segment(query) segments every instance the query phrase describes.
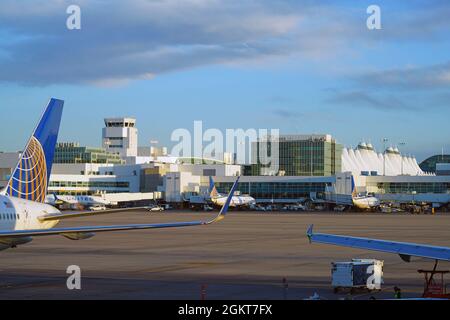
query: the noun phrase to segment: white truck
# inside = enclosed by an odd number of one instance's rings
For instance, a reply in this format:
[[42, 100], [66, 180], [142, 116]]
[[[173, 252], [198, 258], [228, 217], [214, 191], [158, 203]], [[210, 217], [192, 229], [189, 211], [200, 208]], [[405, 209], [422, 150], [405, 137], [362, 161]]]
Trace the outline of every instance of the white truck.
[[340, 290], [344, 289], [348, 290], [352, 293], [359, 289], [364, 289], [369, 291], [377, 290], [381, 290], [381, 286], [383, 282], [383, 266], [384, 262], [380, 260], [370, 259], [353, 259], [348, 262], [333, 262], [331, 265], [332, 284], [334, 293], [338, 293]]

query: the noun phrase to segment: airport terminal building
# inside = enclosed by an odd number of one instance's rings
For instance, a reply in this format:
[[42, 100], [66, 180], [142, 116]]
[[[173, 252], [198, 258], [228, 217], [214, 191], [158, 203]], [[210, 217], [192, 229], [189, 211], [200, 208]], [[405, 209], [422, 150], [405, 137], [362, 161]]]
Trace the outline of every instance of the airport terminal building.
[[[153, 147], [138, 147], [136, 121], [132, 118], [107, 118], [102, 132], [103, 147], [88, 147], [72, 142], [58, 144], [55, 153], [54, 164], [50, 179], [49, 192], [60, 194], [80, 195], [107, 194], [127, 194], [137, 196], [145, 194], [147, 198], [174, 203], [188, 203], [194, 199], [208, 199], [209, 177], [214, 177], [218, 191], [224, 193], [228, 192], [237, 175], [242, 175], [238, 189], [241, 194], [249, 194], [260, 203], [294, 203], [304, 201], [312, 194], [327, 192], [350, 195], [352, 191], [350, 177], [354, 178], [357, 193], [371, 193], [383, 201], [412, 202], [424, 202], [445, 205], [450, 202], [450, 166], [439, 163], [440, 157], [432, 157], [419, 166], [413, 157], [401, 155], [397, 148], [391, 146], [382, 152], [376, 152], [371, 144], [362, 142], [355, 148], [346, 148], [340, 144], [329, 134], [299, 135], [283, 135], [279, 137], [279, 169], [273, 172], [261, 165], [259, 150], [262, 141], [252, 142], [252, 155], [256, 161], [249, 165], [234, 165], [233, 155], [224, 155], [224, 161], [193, 161], [189, 159], [173, 157], [167, 154], [167, 147], [151, 151]], [[14, 167], [20, 156], [19, 152], [0, 153], [0, 187], [5, 186]], [[424, 167], [432, 167], [434, 172], [423, 171]]]

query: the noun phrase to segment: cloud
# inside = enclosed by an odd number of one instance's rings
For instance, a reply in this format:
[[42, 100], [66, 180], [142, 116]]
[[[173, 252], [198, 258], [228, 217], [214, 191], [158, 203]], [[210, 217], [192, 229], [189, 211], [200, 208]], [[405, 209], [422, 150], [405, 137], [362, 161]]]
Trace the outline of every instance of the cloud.
[[[17, 82], [41, 85], [56, 83], [112, 83], [121, 82], [125, 79], [140, 79], [149, 74], [154, 75], [203, 65], [227, 63], [264, 58], [284, 53], [288, 41], [278, 38], [287, 35], [296, 28], [302, 16], [277, 3], [266, 5], [263, 1], [209, 0], [108, 1], [78, 1], [81, 8], [82, 29], [69, 31], [65, 27], [66, 9], [72, 1], [49, 0], [45, 1], [29, 1], [19, 7], [15, 1], [4, 0], [0, 5], [0, 28], [4, 34], [0, 41], [0, 81]], [[270, 43], [277, 40], [276, 46]]]
[[434, 93], [435, 92], [418, 95], [414, 92], [410, 93], [401, 93], [397, 92], [393, 93], [387, 92], [379, 92], [376, 93], [372, 90], [357, 89], [359, 90], [349, 91], [336, 90], [330, 91], [329, 97], [325, 99], [326, 104], [340, 105], [354, 109], [365, 108], [387, 112], [400, 110], [414, 112], [434, 112], [438, 109], [447, 109], [450, 105], [450, 93], [446, 92]]
[[439, 41], [443, 39], [448, 39], [447, 31], [450, 27], [450, 7], [447, 0], [435, 0], [429, 1], [425, 4], [420, 1], [405, 1], [406, 6], [394, 10], [390, 9], [381, 11], [383, 15], [382, 19], [386, 22], [385, 27], [381, 33], [385, 40], [406, 41], [411, 41], [411, 39], [420, 40], [428, 42], [433, 41]]
[[424, 67], [413, 67], [398, 69], [394, 69], [367, 73], [356, 78], [362, 85], [394, 89], [410, 89], [414, 90], [421, 89], [446, 89], [450, 88], [450, 62]]
[[[270, 113], [281, 119], [284, 122], [289, 122], [295, 125], [297, 131], [299, 129], [299, 125], [308, 121], [319, 121], [324, 122], [324, 121], [332, 123], [336, 121], [336, 117], [332, 114], [323, 109], [302, 107], [296, 106], [297, 110], [293, 110], [286, 108], [277, 108], [270, 110]], [[302, 110], [301, 113], [298, 109]]]
[[400, 109], [407, 110], [415, 109], [414, 107], [406, 104], [401, 100], [394, 96], [390, 95], [391, 96], [378, 97], [372, 94], [362, 91], [352, 91], [348, 92], [343, 92], [337, 93], [330, 98], [325, 101], [335, 104], [340, 104], [358, 108], [359, 107], [368, 107], [373, 109], [384, 110]]
[[[80, 0], [76, 2], [81, 8], [82, 30], [66, 30], [66, 8], [73, 4], [73, 0], [23, 0], [19, 6], [16, 0], [2, 0], [0, 6], [0, 82], [12, 82], [30, 85], [47, 85], [55, 83], [117, 85], [159, 74], [207, 65], [220, 64], [245, 66], [259, 61], [263, 66], [272, 60], [293, 58], [307, 65], [310, 60], [334, 59], [356, 41], [373, 41], [365, 27], [365, 6], [355, 7], [338, 6], [332, 1], [317, 2], [306, 0], [246, 0], [126, 0]], [[438, 10], [432, 11], [423, 6], [418, 19], [425, 21], [428, 29], [434, 32], [448, 20], [436, 17]], [[395, 33], [389, 34], [390, 39], [409, 36], [408, 28], [400, 26]]]
[[273, 114], [284, 119], [293, 120], [301, 118], [305, 116], [304, 114], [299, 112], [285, 109], [275, 109], [274, 111], [273, 109]]
[[344, 90], [343, 89], [329, 88], [323, 91], [330, 95], [325, 101], [328, 103], [335, 103], [352, 107], [366, 107], [374, 109], [387, 111], [392, 110], [427, 111], [431, 109], [442, 108], [448, 108], [450, 105], [450, 62], [447, 62], [423, 67], [411, 67], [391, 69], [366, 73], [348, 77], [353, 81], [353, 88]]

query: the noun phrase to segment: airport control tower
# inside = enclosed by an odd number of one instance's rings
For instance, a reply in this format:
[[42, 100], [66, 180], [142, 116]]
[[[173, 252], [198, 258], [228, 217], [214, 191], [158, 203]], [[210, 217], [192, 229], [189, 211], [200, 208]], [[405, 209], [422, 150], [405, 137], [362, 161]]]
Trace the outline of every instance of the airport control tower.
[[102, 131], [102, 142], [103, 146], [107, 151], [119, 153], [124, 159], [138, 156], [138, 130], [136, 127], [136, 118], [123, 117], [125, 118], [104, 118], [105, 126]]

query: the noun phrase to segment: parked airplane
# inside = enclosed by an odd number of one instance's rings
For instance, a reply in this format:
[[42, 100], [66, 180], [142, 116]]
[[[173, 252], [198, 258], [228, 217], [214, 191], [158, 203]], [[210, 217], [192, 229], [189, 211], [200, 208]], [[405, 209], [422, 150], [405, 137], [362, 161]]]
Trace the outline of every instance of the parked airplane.
[[366, 210], [368, 209], [372, 209], [377, 207], [381, 204], [380, 203], [379, 199], [373, 196], [363, 195], [358, 195], [356, 192], [356, 187], [353, 175], [351, 177], [352, 198], [353, 203], [357, 208]]
[[36, 236], [61, 235], [72, 240], [86, 239], [94, 236], [96, 232], [181, 227], [208, 225], [223, 219], [227, 211], [238, 183], [239, 176], [235, 182], [220, 212], [214, 219], [205, 221], [195, 221], [149, 224], [138, 224], [99, 226], [89, 226], [58, 228], [54, 228], [60, 220], [76, 217], [125, 211], [127, 209], [116, 209], [99, 212], [79, 212], [63, 214], [56, 208], [45, 203], [51, 169], [63, 108], [64, 101], [52, 98], [42, 116], [38, 125], [33, 132], [17, 165], [5, 189], [0, 192], [0, 250], [11, 248], [30, 242]]
[[46, 203], [47, 203], [53, 206], [58, 206], [64, 204], [70, 205], [72, 208], [76, 209], [82, 207], [82, 208], [99, 207], [107, 206], [111, 205], [111, 202], [98, 196], [89, 196], [85, 195], [81, 196], [63, 195], [49, 194], [46, 198]]
[[[216, 205], [221, 206], [223, 206], [227, 199], [227, 196], [219, 193], [218, 192], [216, 188], [212, 177], [211, 176], [209, 177], [210, 183], [210, 189], [209, 187], [211, 201]], [[256, 205], [256, 200], [252, 197], [248, 195], [233, 195], [230, 205], [231, 207]]]

